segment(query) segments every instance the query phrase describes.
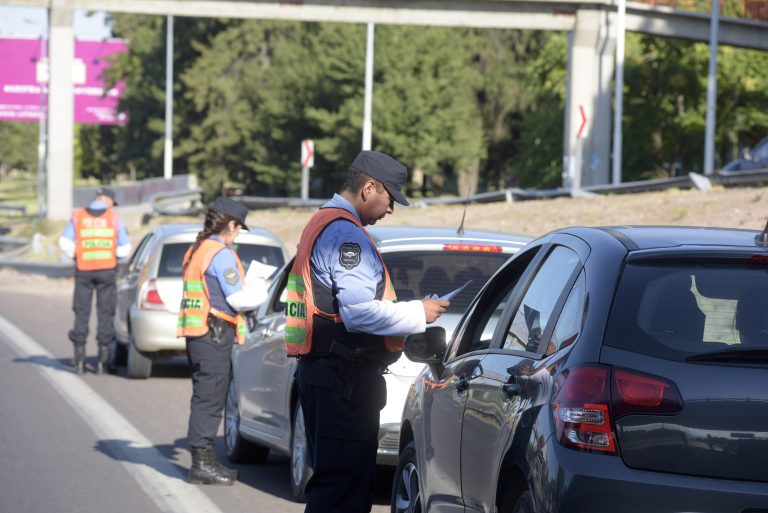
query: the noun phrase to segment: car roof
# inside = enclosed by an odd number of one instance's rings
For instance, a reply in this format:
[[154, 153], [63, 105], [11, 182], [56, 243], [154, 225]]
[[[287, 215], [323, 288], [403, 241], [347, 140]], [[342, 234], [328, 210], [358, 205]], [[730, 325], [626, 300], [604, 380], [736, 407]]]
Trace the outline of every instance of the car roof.
[[[194, 235], [202, 230], [202, 225], [194, 223], [169, 223], [156, 226], [152, 231], [161, 238], [173, 237], [181, 235], [190, 235], [190, 240], [194, 240]], [[275, 234], [268, 230], [261, 228], [250, 226], [248, 231], [242, 230], [237, 240], [240, 241], [255, 237], [270, 239], [277, 245], [283, 245], [282, 241]]]
[[733, 228], [670, 226], [609, 226], [588, 228], [584, 227], [578, 227], [562, 229], [556, 231], [573, 234], [588, 241], [593, 240], [607, 233], [615, 238], [630, 250], [642, 250], [672, 248], [684, 246], [729, 247], [746, 249], [751, 248], [763, 248], [755, 245], [755, 236], [759, 231]]
[[371, 226], [366, 229], [382, 251], [410, 249], [434, 249], [437, 245], [441, 248], [446, 244], [469, 244], [501, 246], [504, 251], [516, 251], [526, 245], [533, 238], [526, 236], [492, 231], [467, 229], [460, 236], [455, 229], [430, 227], [396, 226], [377, 227]]

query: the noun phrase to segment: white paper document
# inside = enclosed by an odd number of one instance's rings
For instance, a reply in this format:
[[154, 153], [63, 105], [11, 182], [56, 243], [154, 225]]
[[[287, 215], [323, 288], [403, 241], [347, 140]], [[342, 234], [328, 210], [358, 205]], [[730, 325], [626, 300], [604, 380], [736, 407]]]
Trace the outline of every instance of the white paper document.
[[437, 294], [431, 294], [429, 297], [432, 299], [450, 300], [454, 297], [468, 285], [473, 281], [471, 279], [458, 288], [442, 296], [438, 296]]
[[252, 283], [258, 280], [267, 280], [277, 269], [277, 267], [268, 264], [264, 264], [255, 260], [252, 260], [248, 268], [245, 278], [245, 284]]

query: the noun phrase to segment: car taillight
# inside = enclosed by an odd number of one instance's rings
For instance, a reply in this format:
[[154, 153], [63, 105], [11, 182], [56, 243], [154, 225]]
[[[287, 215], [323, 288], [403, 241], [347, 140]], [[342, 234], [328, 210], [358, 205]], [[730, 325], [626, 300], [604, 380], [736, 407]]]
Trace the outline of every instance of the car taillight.
[[553, 403], [553, 411], [558, 439], [563, 445], [586, 451], [616, 454], [617, 450], [608, 407], [610, 396], [609, 368], [600, 366], [580, 367], [569, 370], [564, 382]]
[[145, 283], [139, 304], [140, 309], [161, 310], [166, 308], [164, 303], [162, 300], [156, 287], [156, 279], [150, 279]]
[[595, 365], [570, 369], [564, 373], [564, 381], [552, 404], [558, 440], [565, 446], [585, 451], [617, 454], [618, 450], [613, 423], [621, 417], [631, 414], [674, 414], [682, 409], [682, 401], [674, 383], [663, 378], [625, 369]]
[[444, 251], [466, 251], [477, 252], [500, 253], [502, 252], [502, 247], [494, 245], [466, 244], [446, 244], [442, 247]]
[[672, 414], [681, 410], [682, 406], [681, 397], [674, 383], [661, 377], [649, 375], [625, 369], [615, 368], [613, 372], [611, 409], [615, 419], [634, 413], [643, 414], [651, 413], [656, 414]]

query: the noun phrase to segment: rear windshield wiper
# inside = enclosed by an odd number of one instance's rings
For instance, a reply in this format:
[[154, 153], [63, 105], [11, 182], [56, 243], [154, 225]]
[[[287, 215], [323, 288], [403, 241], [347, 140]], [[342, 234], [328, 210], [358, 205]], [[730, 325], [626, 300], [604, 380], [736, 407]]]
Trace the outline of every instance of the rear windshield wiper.
[[745, 363], [768, 363], [768, 348], [763, 349], [751, 348], [743, 349], [729, 349], [692, 355], [687, 357], [685, 360], [695, 362], [722, 362]]

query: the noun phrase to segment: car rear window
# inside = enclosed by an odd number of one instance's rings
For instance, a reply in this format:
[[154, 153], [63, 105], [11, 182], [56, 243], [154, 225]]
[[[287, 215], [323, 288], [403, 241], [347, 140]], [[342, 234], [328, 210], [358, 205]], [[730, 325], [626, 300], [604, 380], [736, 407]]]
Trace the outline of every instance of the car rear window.
[[389, 252], [382, 255], [389, 271], [399, 300], [404, 301], [422, 298], [433, 293], [442, 296], [472, 280], [467, 286], [452, 299], [448, 312], [455, 313], [463, 313], [477, 293], [490, 277], [510, 256], [509, 254], [465, 251], [415, 251], [411, 252]]
[[[239, 243], [233, 246], [241, 261], [246, 273], [252, 260], [262, 263], [278, 267], [282, 267], [284, 260], [282, 252], [278, 247], [255, 244]], [[157, 277], [160, 278], [182, 277], [182, 266], [183, 258], [191, 243], [170, 243], [163, 246]]]
[[605, 344], [643, 354], [674, 360], [683, 360], [691, 355], [731, 348], [768, 348], [768, 314], [765, 301], [768, 296], [768, 272], [761, 266], [719, 264], [685, 265], [643, 265], [627, 265], [621, 278], [608, 321]]

